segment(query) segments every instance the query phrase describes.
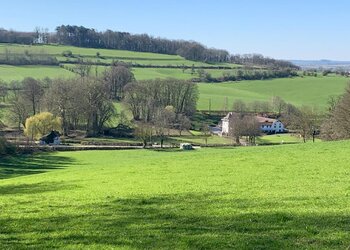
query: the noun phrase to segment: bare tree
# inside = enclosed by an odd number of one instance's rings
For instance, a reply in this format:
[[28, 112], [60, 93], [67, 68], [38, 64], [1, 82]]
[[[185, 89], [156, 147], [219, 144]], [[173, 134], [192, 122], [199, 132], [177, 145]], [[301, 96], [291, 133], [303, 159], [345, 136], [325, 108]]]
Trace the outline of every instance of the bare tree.
[[83, 81], [87, 87], [83, 90], [87, 93], [84, 94], [85, 98], [86, 105], [87, 125], [87, 134], [90, 136], [94, 136], [101, 133], [103, 127], [115, 114], [115, 108], [108, 92], [108, 86], [104, 82], [97, 78], [89, 77]]
[[0, 98], [4, 99], [3, 100], [4, 103], [5, 101], [5, 99], [8, 94], [7, 86], [5, 82], [3, 82], [0, 78]]
[[22, 97], [19, 96], [15, 97], [9, 102], [11, 103], [9, 115], [9, 120], [17, 124], [19, 130], [21, 127], [21, 126], [25, 127], [25, 123], [26, 119], [30, 116], [30, 111], [27, 104], [23, 99]]
[[46, 109], [56, 115], [62, 118], [63, 134], [68, 135], [70, 129], [76, 129], [79, 122], [87, 122], [86, 118], [89, 111], [87, 108], [87, 94], [89, 93], [86, 89], [87, 85], [80, 80], [82, 79], [55, 79], [52, 83], [46, 92], [45, 97]]
[[206, 147], [208, 144], [208, 139], [211, 135], [211, 132], [208, 124], [207, 123], [203, 123], [201, 129], [202, 136], [204, 140]]
[[331, 140], [350, 139], [350, 118], [349, 120], [350, 114], [350, 83], [344, 93], [339, 99], [335, 98], [330, 102], [329, 111], [328, 117], [324, 121], [321, 128], [321, 137], [327, 140]]
[[157, 79], [155, 80], [143, 81], [130, 83], [125, 86], [125, 96], [124, 100], [132, 113], [135, 120], [151, 121], [153, 116], [159, 108], [163, 108], [167, 106], [173, 106], [175, 114], [192, 115], [196, 109], [196, 104], [198, 97], [198, 86], [191, 82], [173, 79], [164, 79], [166, 80]]
[[246, 115], [238, 113], [233, 113], [230, 118], [229, 123], [229, 136], [233, 137], [234, 139], [236, 144], [240, 144], [240, 138], [245, 135], [248, 139], [248, 143], [255, 144], [255, 140], [257, 136], [260, 136], [261, 132], [259, 123], [255, 116], [250, 115]]
[[150, 141], [151, 141], [153, 133], [153, 129], [151, 125], [147, 123], [138, 123], [137, 127], [136, 127], [134, 132], [136, 137], [140, 139], [141, 140], [143, 144], [143, 148], [145, 148], [147, 146], [147, 142]]
[[282, 112], [285, 108], [286, 107], [286, 103], [281, 97], [277, 96], [273, 96], [271, 102], [271, 104], [273, 108], [274, 112], [275, 112], [280, 116]]
[[106, 81], [110, 87], [111, 94], [113, 99], [117, 99], [119, 100], [123, 97], [124, 87], [125, 85], [134, 80], [134, 76], [128, 67], [118, 64], [112, 66], [107, 70], [104, 73], [104, 77]]
[[244, 113], [248, 111], [246, 103], [243, 101], [238, 99], [234, 101], [233, 106], [233, 111], [240, 113]]
[[175, 114], [174, 110], [172, 106], [168, 106], [166, 107], [158, 110], [156, 116], [154, 120], [156, 134], [159, 138], [161, 142], [161, 147], [163, 147], [163, 143], [165, 138], [165, 134], [166, 130], [169, 137], [170, 133], [170, 128], [174, 126], [173, 125], [175, 120]]
[[74, 71], [83, 78], [84, 77], [88, 77], [90, 74], [92, 66], [90, 62], [89, 61], [85, 61], [81, 59], [79, 59]]
[[33, 78], [25, 78], [22, 83], [23, 83], [23, 98], [24, 100], [29, 102], [32, 108], [32, 114], [35, 115], [40, 109], [40, 103], [44, 94], [44, 90], [42, 86], [41, 82]]
[[182, 114], [179, 114], [177, 117], [176, 122], [176, 126], [179, 132], [180, 137], [182, 135], [182, 131], [187, 130], [189, 130], [191, 127], [191, 123], [190, 119], [186, 116]]
[[311, 108], [306, 106], [302, 106], [297, 114], [292, 117], [293, 120], [292, 124], [292, 128], [298, 130], [305, 143], [308, 138], [312, 138], [315, 134], [315, 130], [316, 132], [319, 128], [320, 124], [318, 117], [318, 114]]

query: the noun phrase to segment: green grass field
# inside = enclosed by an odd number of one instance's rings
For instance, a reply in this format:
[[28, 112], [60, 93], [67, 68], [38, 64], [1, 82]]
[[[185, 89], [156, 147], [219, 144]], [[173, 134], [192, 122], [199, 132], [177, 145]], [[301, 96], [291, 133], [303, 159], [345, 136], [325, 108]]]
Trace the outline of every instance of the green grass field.
[[211, 100], [211, 106], [212, 110], [220, 110], [224, 108], [225, 104], [225, 99], [227, 98], [228, 109], [231, 109], [234, 100], [240, 99], [247, 102], [258, 100], [259, 101], [267, 101], [271, 100], [272, 96], [280, 96], [286, 101], [299, 106], [304, 105], [317, 106], [323, 108], [327, 105], [327, 100], [330, 95], [339, 95], [343, 93], [345, 88], [349, 81], [348, 78], [336, 76], [331, 76], [327, 77], [305, 77], [287, 78], [268, 80], [246, 81], [222, 83], [199, 83], [200, 97], [198, 105], [198, 109], [207, 110], [209, 105], [209, 100]]
[[18, 66], [0, 65], [0, 79], [4, 80], [9, 82], [13, 80], [22, 80], [26, 77], [31, 77], [39, 79], [42, 79], [47, 77], [52, 78], [62, 78], [73, 77], [76, 75], [75, 74], [67, 70], [61, 68], [57, 66]]
[[[75, 57], [80, 57], [87, 60], [94, 61], [98, 60], [106, 63], [110, 63], [114, 60], [118, 60], [128, 62], [130, 62], [147, 65], [174, 65], [172, 66], [181, 65], [192, 66], [193, 64], [196, 66], [212, 66], [212, 65], [200, 62], [196, 62], [184, 59], [183, 57], [176, 55], [170, 55], [154, 53], [137, 52], [122, 50], [103, 49], [85, 48], [71, 46], [53, 45], [36, 45], [28, 46], [30, 45], [8, 44], [0, 44], [0, 53], [5, 53], [6, 49], [13, 53], [19, 53], [23, 54], [26, 50], [27, 51], [32, 54], [46, 54], [57, 57], [59, 61], [65, 62], [68, 58], [62, 57], [62, 52], [67, 51], [71, 51]], [[222, 66], [230, 66], [235, 67], [235, 64], [222, 64]], [[97, 52], [100, 53], [100, 58], [96, 57]], [[69, 58], [69, 60], [78, 60], [73, 58]]]
[[181, 79], [185, 80], [189, 80], [195, 77], [198, 77], [196, 73], [196, 75], [191, 75], [189, 70], [184, 72], [180, 69], [164, 68], [133, 68], [132, 71], [134, 73], [136, 80], [146, 80], [158, 78], [162, 79], [171, 78]]
[[[203, 110], [209, 109], [209, 102], [211, 102], [211, 110], [221, 110], [225, 108], [231, 109], [234, 100], [240, 99], [247, 102], [256, 101], [266, 101], [270, 100], [272, 96], [279, 96], [288, 102], [299, 106], [303, 105], [316, 106], [321, 109], [325, 107], [329, 96], [342, 94], [347, 83], [348, 78], [331, 75], [326, 77], [300, 77], [284, 79], [233, 82], [219, 83], [199, 83], [200, 96], [198, 104], [198, 109]], [[96, 49], [54, 45], [42, 45], [30, 46], [26, 45], [0, 44], [0, 53], [4, 53], [6, 48], [13, 52], [22, 53], [27, 50], [31, 53], [43, 53], [55, 56], [60, 60], [67, 60], [61, 56], [63, 51], [70, 50], [77, 56], [79, 55], [90, 60], [98, 60], [110, 63], [113, 59], [118, 59], [130, 62], [155, 65], [192, 65], [193, 63], [197, 66], [224, 66], [239, 67], [239, 65], [227, 64], [219, 64], [211, 65], [198, 62], [193, 62], [176, 55], [169, 55], [116, 50]], [[14, 66], [0, 65], [0, 79], [7, 81], [16, 80], [20, 80], [28, 76], [36, 78], [55, 77], [72, 77], [76, 75], [71, 72], [58, 67], [40, 66], [22, 66], [18, 67]], [[183, 73], [182, 69], [166, 68], [132, 68], [133, 72], [137, 80], [142, 80], [160, 78], [162, 79], [170, 77], [181, 79], [190, 79], [198, 77], [198, 74], [191, 75], [191, 70], [187, 69]], [[234, 73], [234, 69], [228, 70], [211, 69], [207, 71], [214, 77], [221, 77], [224, 71]], [[99, 59], [95, 56], [98, 51], [106, 59]], [[101, 72], [106, 68], [102, 66], [98, 66], [98, 72]], [[67, 64], [70, 68], [75, 66]], [[68, 60], [78, 60], [73, 58]]]
[[130, 151], [101, 151], [65, 152], [4, 159], [0, 160], [0, 249], [44, 249], [51, 248], [82, 249], [149, 248], [173, 249], [177, 248], [208, 249], [343, 249], [349, 248], [350, 236], [350, 193], [349, 178], [350, 142], [339, 142], [225, 149], [202, 149], [189, 152], [140, 150]]

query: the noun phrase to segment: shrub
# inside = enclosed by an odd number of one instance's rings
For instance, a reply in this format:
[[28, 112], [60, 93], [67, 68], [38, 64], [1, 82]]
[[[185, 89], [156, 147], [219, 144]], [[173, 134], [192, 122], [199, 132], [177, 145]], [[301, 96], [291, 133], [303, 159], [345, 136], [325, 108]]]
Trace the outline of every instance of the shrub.
[[73, 57], [73, 55], [72, 51], [68, 50], [62, 52], [62, 56], [67, 57]]
[[15, 146], [9, 143], [5, 138], [1, 137], [0, 138], [0, 155], [10, 155], [15, 154], [16, 150]]

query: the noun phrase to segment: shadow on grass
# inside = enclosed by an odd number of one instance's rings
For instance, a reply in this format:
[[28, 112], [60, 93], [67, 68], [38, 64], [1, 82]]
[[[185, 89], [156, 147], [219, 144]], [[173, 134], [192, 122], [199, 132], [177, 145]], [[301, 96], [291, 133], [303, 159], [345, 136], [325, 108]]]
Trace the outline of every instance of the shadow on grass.
[[0, 179], [4, 179], [27, 175], [43, 173], [55, 169], [60, 169], [74, 163], [74, 162], [71, 158], [62, 156], [58, 156], [53, 153], [45, 153], [41, 154], [29, 155], [25, 155], [14, 157], [8, 157], [0, 159]]
[[0, 186], [0, 196], [5, 195], [9, 195], [28, 194], [36, 194], [48, 192], [53, 191], [63, 190], [67, 190], [79, 187], [76, 185], [68, 185], [62, 182], [41, 182], [43, 183], [24, 184], [12, 185], [8, 185]]
[[[241, 199], [223, 199], [220, 195], [204, 194], [190, 194], [181, 196], [162, 196], [154, 197], [111, 200], [99, 205], [87, 205], [79, 208], [82, 213], [71, 215], [67, 214], [58, 216], [38, 218], [0, 218], [0, 246], [18, 248], [28, 246], [39, 248], [80, 247], [112, 248], [123, 247], [141, 249], [189, 249], [307, 249], [320, 249], [325, 248], [345, 249], [349, 246], [350, 214], [325, 214], [278, 212], [270, 208], [281, 206], [281, 204], [273, 204]], [[248, 213], [246, 208], [260, 208], [261, 213]], [[30, 234], [34, 238], [25, 238]], [[72, 205], [66, 205], [71, 209]]]

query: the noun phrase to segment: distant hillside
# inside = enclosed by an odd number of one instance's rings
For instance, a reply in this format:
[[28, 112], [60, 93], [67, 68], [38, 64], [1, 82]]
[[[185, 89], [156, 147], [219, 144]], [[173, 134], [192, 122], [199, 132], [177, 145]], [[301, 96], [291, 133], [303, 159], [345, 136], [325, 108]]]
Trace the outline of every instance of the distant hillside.
[[0, 43], [33, 44], [50, 44], [54, 43], [58, 44], [88, 48], [125, 50], [139, 52], [147, 52], [174, 55], [178, 55], [188, 60], [197, 61], [207, 63], [229, 63], [249, 65], [256, 65], [277, 69], [298, 69], [295, 65], [287, 61], [278, 60], [254, 54], [242, 55], [231, 55], [228, 51], [221, 49], [209, 48], [195, 41], [175, 40], [166, 39], [157, 37], [153, 37], [147, 34], [132, 34], [125, 32], [121, 32], [108, 30], [100, 32], [94, 29], [81, 26], [69, 25], [61, 25], [56, 28], [55, 32], [49, 33], [48, 30], [38, 29], [34, 32], [22, 32], [0, 29]]
[[320, 68], [327, 69], [336, 69], [340, 68], [344, 70], [350, 70], [350, 61], [341, 61], [323, 60], [291, 60], [290, 62], [304, 69], [316, 69]]

